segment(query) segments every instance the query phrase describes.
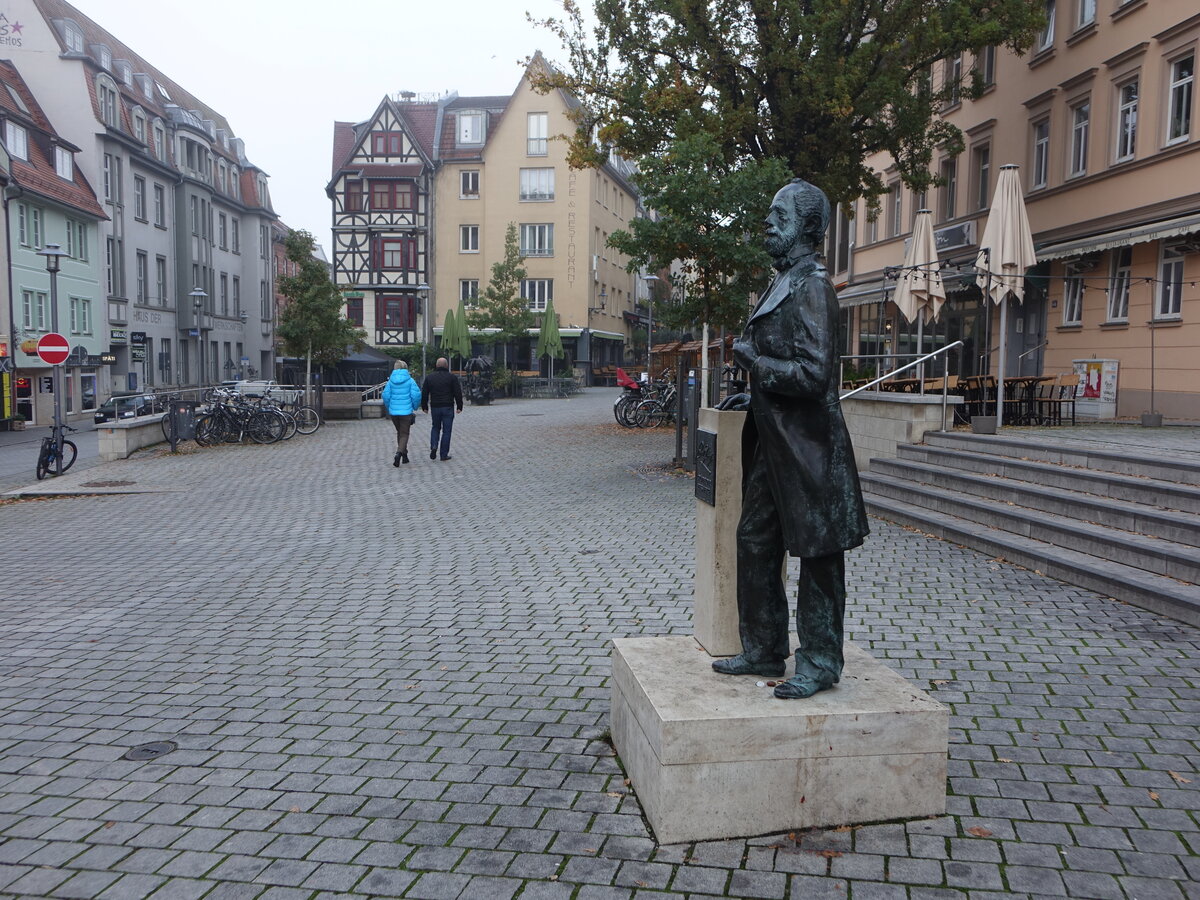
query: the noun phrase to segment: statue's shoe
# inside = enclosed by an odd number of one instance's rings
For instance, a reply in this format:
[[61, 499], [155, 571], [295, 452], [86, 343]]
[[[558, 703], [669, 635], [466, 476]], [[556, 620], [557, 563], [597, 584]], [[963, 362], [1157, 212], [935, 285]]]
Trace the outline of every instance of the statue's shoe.
[[781, 699], [801, 699], [810, 697], [820, 691], [831, 688], [836, 683], [837, 679], [830, 677], [824, 677], [815, 679], [802, 676], [792, 676], [794, 677], [776, 686], [774, 690], [774, 697]]
[[768, 677], [782, 677], [785, 673], [785, 662], [776, 663], [750, 660], [743, 653], [729, 658], [717, 659], [712, 664], [713, 670], [719, 674], [734, 675], [758, 675]]

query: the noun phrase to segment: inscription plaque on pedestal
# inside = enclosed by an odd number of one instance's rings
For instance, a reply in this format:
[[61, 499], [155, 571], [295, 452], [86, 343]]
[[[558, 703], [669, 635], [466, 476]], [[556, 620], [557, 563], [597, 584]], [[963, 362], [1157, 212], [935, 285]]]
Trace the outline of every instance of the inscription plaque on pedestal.
[[717, 434], [698, 428], [696, 442], [695, 498], [715, 507], [716, 476], [717, 458], [716, 448]]

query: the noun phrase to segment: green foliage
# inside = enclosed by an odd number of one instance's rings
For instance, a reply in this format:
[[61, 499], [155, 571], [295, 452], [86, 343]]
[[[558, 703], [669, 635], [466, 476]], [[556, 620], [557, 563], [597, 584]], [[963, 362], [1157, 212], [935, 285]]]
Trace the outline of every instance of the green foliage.
[[646, 205], [660, 214], [657, 219], [633, 218], [629, 230], [613, 232], [608, 243], [629, 257], [629, 271], [645, 268], [662, 269], [678, 261], [678, 278], [686, 287], [672, 303], [656, 303], [655, 319], [665, 325], [683, 327], [691, 323], [707, 321], [714, 327], [739, 328], [747, 315], [749, 296], [764, 288], [772, 263], [760, 240], [747, 238], [758, 232], [775, 191], [789, 179], [787, 169], [780, 160], [743, 160], [729, 165], [715, 139], [704, 133], [679, 138], [668, 146], [664, 154], [646, 157], [634, 179]]
[[[397, 359], [402, 359], [407, 363], [414, 378], [423, 378], [425, 373], [422, 368], [422, 352], [425, 347], [424, 343], [419, 342], [414, 344], [398, 346], [389, 346], [377, 348], [387, 355]], [[429, 348], [429, 359], [431, 363], [436, 357], [436, 350]]]
[[833, 202], [847, 203], [862, 195], [874, 202], [887, 190], [880, 175], [865, 164], [870, 154], [890, 152], [904, 181], [918, 191], [934, 181], [929, 169], [934, 151], [961, 152], [960, 131], [935, 116], [958, 91], [970, 97], [984, 88], [969, 70], [958, 84], [926, 77], [936, 61], [992, 44], [1022, 51], [1031, 44], [1042, 21], [1044, 3], [1024, 0], [722, 0], [713, 3], [672, 0], [594, 0], [595, 27], [589, 33], [576, 0], [564, 0], [565, 17], [542, 22], [559, 36], [569, 57], [566, 69], [532, 71], [534, 86], [543, 91], [563, 88], [581, 99], [570, 144], [570, 162], [577, 166], [597, 165], [611, 148], [641, 162], [668, 151], [675, 139], [701, 133], [712, 135], [725, 161], [780, 159], [794, 173], [821, 187]]
[[343, 300], [325, 265], [313, 256], [316, 241], [308, 231], [290, 230], [285, 241], [286, 258], [298, 265], [297, 275], [280, 277], [278, 281], [279, 290], [289, 301], [282, 312], [277, 330], [287, 354], [296, 357], [310, 357], [319, 365], [334, 365], [346, 355], [347, 351], [361, 344], [365, 336], [364, 332], [353, 325], [342, 314]]
[[502, 259], [493, 264], [491, 278], [478, 301], [478, 310], [466, 312], [469, 324], [474, 329], [494, 328], [499, 330], [489, 335], [476, 335], [477, 339], [492, 343], [507, 342], [524, 336], [535, 320], [526, 300], [520, 296], [520, 282], [527, 276], [519, 250], [516, 223], [509, 222], [506, 231], [504, 255]]

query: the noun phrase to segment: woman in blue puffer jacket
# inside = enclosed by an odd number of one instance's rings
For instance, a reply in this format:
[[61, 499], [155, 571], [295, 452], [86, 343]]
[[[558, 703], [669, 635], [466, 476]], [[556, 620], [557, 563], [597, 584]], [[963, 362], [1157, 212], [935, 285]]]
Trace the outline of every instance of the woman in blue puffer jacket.
[[395, 467], [409, 462], [407, 451], [410, 429], [415, 420], [415, 411], [419, 407], [422, 394], [421, 388], [409, 373], [407, 363], [402, 360], [397, 360], [394, 365], [394, 369], [382, 392], [382, 398], [396, 430], [397, 450], [392, 461]]

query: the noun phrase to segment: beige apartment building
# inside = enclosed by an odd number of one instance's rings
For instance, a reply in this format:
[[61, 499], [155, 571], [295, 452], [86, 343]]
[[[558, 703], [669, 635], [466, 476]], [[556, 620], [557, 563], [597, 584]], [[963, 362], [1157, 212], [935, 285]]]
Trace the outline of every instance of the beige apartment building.
[[1000, 167], [1018, 164], [1039, 263], [1028, 272], [1024, 305], [1010, 308], [1005, 372], [1015, 374], [1083, 373], [1081, 413], [1132, 418], [1154, 409], [1171, 418], [1200, 419], [1200, 122], [1197, 118], [1195, 80], [1200, 20], [1194, 4], [1133, 0], [1049, 0], [1049, 24], [1026, 56], [991, 50], [945, 62], [934, 78], [975, 65], [988, 85], [980, 99], [963, 98], [943, 112], [966, 136], [963, 154], [934, 161], [945, 184], [920, 196], [902, 187], [886, 157], [876, 162], [892, 184], [877, 218], [870, 220], [862, 201], [852, 222], [839, 214], [830, 238], [830, 268], [840, 285], [847, 354], [915, 353], [917, 330], [900, 316], [889, 298], [895, 284], [884, 269], [901, 265], [916, 210], [931, 209], [949, 297], [939, 320], [925, 329], [924, 352], [961, 339], [967, 349], [952, 355], [952, 370], [962, 375], [996, 372], [999, 319], [995, 307], [985, 308], [973, 265]]
[[[575, 100], [564, 93], [537, 94], [524, 75], [511, 95], [464, 97], [453, 94], [431, 101], [385, 98], [372, 118], [359, 124], [335, 123], [334, 172], [327, 191], [334, 205], [334, 273], [347, 299], [347, 316], [365, 329], [375, 346], [410, 344], [439, 334], [446, 314], [463, 300], [469, 309], [487, 287], [493, 264], [503, 259], [507, 226], [515, 224], [526, 273], [519, 290], [533, 312], [542, 314], [552, 300], [569, 364], [584, 372], [623, 362], [632, 329], [643, 320], [637, 308], [639, 279], [623, 270], [626, 261], [605, 246], [609, 235], [639, 213], [628, 167], [618, 159], [599, 170], [575, 170], [567, 165], [565, 136], [575, 128], [567, 115]], [[510, 366], [536, 370], [546, 364], [533, 357], [536, 329], [530, 339], [510, 348]], [[538, 54], [531, 65], [546, 65]]]

